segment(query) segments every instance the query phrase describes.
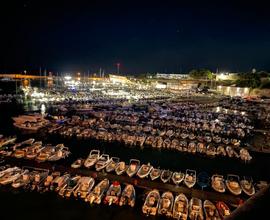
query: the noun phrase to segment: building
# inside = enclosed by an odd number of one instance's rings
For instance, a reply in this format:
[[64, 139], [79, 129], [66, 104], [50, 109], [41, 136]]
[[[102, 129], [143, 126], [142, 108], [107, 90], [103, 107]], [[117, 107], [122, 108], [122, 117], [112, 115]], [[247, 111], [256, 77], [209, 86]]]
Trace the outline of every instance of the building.
[[184, 79], [188, 78], [188, 74], [171, 74], [157, 73], [155, 77], [155, 78], [164, 79]]

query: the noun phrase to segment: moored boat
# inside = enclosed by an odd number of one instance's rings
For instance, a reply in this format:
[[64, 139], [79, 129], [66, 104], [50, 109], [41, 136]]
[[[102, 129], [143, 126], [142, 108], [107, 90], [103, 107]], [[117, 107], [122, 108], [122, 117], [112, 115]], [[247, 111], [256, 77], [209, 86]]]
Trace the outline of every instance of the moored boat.
[[158, 206], [160, 198], [160, 195], [158, 190], [154, 189], [148, 193], [142, 208], [142, 212], [148, 216], [149, 215], [155, 216], [158, 210]]
[[93, 190], [94, 191], [92, 191], [86, 196], [85, 200], [86, 202], [89, 201], [91, 205], [93, 202], [99, 204], [101, 203], [101, 200], [105, 193], [109, 187], [109, 181], [108, 179], [104, 179], [96, 185]]
[[174, 197], [172, 193], [168, 191], [163, 193], [160, 200], [159, 201], [158, 210], [158, 214], [160, 215], [164, 215], [168, 217], [170, 217], [172, 216], [172, 212], [174, 200]]
[[231, 214], [231, 211], [227, 205], [227, 204], [221, 201], [219, 201], [216, 203], [216, 207], [218, 211], [221, 218], [222, 219], [223, 219]]
[[204, 213], [205, 213], [206, 220], [219, 220], [221, 219], [219, 215], [219, 213], [216, 207], [211, 201], [207, 200], [205, 200], [203, 204]]
[[224, 179], [222, 175], [220, 175], [214, 174], [216, 175], [212, 175], [211, 180], [211, 185], [214, 190], [221, 193], [224, 193], [226, 188], [225, 186]]
[[83, 165], [84, 161], [84, 160], [85, 159], [79, 158], [71, 164], [71, 167], [75, 169], [79, 168]]
[[119, 203], [119, 206], [128, 205], [132, 207], [134, 207], [135, 203], [136, 195], [135, 190], [133, 185], [129, 184], [124, 188], [124, 189], [121, 196]]
[[121, 175], [122, 174], [127, 170], [128, 166], [124, 161], [119, 162], [116, 166], [115, 171], [117, 175]]
[[239, 176], [231, 174], [229, 174], [228, 173], [227, 178], [225, 182], [228, 189], [232, 194], [236, 195], [240, 195], [242, 191], [239, 181]]
[[150, 176], [151, 180], [154, 180], [160, 177], [162, 170], [158, 168], [153, 168], [150, 173]]
[[83, 199], [86, 198], [86, 197], [91, 191], [95, 183], [95, 180], [91, 177], [81, 177], [78, 182], [78, 186], [73, 192], [74, 197], [79, 197]]
[[187, 169], [186, 172], [184, 180], [185, 185], [189, 188], [191, 188], [195, 185], [196, 181], [196, 171], [194, 170]]
[[181, 172], [174, 172], [172, 176], [172, 178], [171, 178], [174, 183], [174, 184], [178, 185], [179, 184], [184, 180], [185, 174]]
[[118, 181], [114, 181], [110, 186], [107, 192], [106, 193], [106, 197], [104, 199], [104, 204], [108, 204], [109, 205], [114, 204], [118, 204], [119, 202], [119, 197], [121, 194], [121, 186], [119, 182]]
[[106, 169], [106, 172], [110, 172], [114, 171], [116, 167], [120, 160], [118, 157], [111, 157], [109, 162], [105, 169]]
[[192, 197], [189, 203], [189, 216], [190, 220], [203, 220], [204, 218], [203, 212], [202, 201], [200, 199], [193, 197]]
[[140, 167], [140, 161], [136, 159], [131, 159], [129, 165], [128, 170], [127, 168], [126, 172], [128, 175], [130, 177], [134, 176], [138, 171]]
[[107, 154], [102, 154], [96, 163], [95, 166], [96, 171], [99, 171], [103, 169], [109, 164], [110, 160], [109, 155]]
[[172, 217], [175, 219], [180, 220], [187, 220], [188, 214], [188, 200], [186, 196], [182, 193], [181, 193], [175, 197], [175, 199], [173, 207], [173, 212]]
[[163, 183], [165, 183], [169, 182], [169, 181], [171, 178], [173, 173], [171, 172], [173, 171], [167, 170], [163, 170], [161, 174], [160, 179], [161, 179]]
[[253, 184], [252, 178], [246, 177], [245, 177], [240, 181], [240, 185], [243, 191], [246, 195], [251, 196], [255, 194], [255, 188]]
[[149, 163], [147, 164], [143, 164], [138, 171], [137, 174], [140, 178], [146, 178], [150, 173], [153, 168], [153, 166]]
[[88, 157], [84, 162], [84, 166], [87, 168], [89, 168], [93, 166], [98, 160], [100, 156], [100, 151], [98, 150], [91, 150], [91, 151]]

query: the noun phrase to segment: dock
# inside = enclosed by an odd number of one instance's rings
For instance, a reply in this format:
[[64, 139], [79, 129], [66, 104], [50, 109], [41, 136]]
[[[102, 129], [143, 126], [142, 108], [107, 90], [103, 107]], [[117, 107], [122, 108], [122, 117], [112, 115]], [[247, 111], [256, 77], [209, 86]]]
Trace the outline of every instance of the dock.
[[178, 186], [173, 184], [167, 183], [163, 183], [159, 181], [153, 181], [147, 178], [143, 179], [136, 176], [132, 177], [125, 175], [117, 175], [113, 173], [107, 173], [104, 171], [98, 172], [92, 169], [83, 168], [75, 169], [70, 167], [70, 165], [55, 164], [48, 162], [39, 163], [33, 160], [10, 158], [5, 158], [6, 164], [21, 167], [31, 167], [41, 169], [46, 169], [50, 171], [58, 171], [62, 173], [68, 172], [72, 175], [90, 176], [94, 178], [99, 181], [105, 178], [109, 179], [111, 181], [118, 181], [122, 184], [132, 184], [136, 187], [147, 191], [148, 190], [156, 189], [161, 192], [170, 191], [176, 194], [180, 193], [184, 193], [188, 198], [195, 197], [203, 200], [218, 201], [223, 201], [233, 206], [238, 206], [240, 202], [245, 200], [248, 198], [241, 195], [239, 196], [235, 196], [231, 194], [225, 193], [219, 193], [214, 191], [210, 191], [193, 188], [189, 188], [183, 185]]

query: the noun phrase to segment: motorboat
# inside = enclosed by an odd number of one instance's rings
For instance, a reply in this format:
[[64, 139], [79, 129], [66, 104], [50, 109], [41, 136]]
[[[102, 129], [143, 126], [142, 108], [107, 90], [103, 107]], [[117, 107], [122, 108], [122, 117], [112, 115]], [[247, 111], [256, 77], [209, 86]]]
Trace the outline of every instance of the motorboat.
[[204, 213], [205, 213], [206, 220], [221, 220], [220, 215], [219, 217], [219, 213], [216, 207], [211, 201], [207, 200], [205, 200], [203, 204]]
[[88, 157], [84, 162], [84, 166], [87, 168], [89, 168], [93, 166], [99, 159], [100, 155], [100, 151], [98, 150], [91, 150], [91, 151]]
[[188, 144], [188, 149], [186, 150], [190, 153], [191, 153], [195, 154], [196, 152], [196, 146], [195, 142], [191, 142]]
[[102, 154], [99, 159], [95, 165], [95, 167], [96, 171], [100, 171], [106, 167], [109, 163], [110, 162], [110, 158], [108, 154]]
[[222, 175], [220, 175], [214, 174], [216, 175], [212, 175], [211, 180], [211, 185], [214, 190], [221, 193], [224, 193], [226, 188], [225, 186], [224, 179]]
[[142, 208], [142, 212], [148, 216], [149, 215], [155, 216], [157, 214], [159, 202], [160, 200], [160, 195], [158, 190], [154, 189], [148, 193]]
[[16, 172], [20, 172], [22, 170], [20, 168], [15, 166], [16, 167], [10, 167], [4, 166], [3, 170], [1, 171], [0, 172], [0, 177], [1, 179], [4, 175]]
[[197, 183], [201, 188], [202, 190], [210, 185], [210, 178], [207, 172], [204, 171], [200, 172], [197, 176]]
[[81, 177], [82, 176], [74, 176], [76, 177], [69, 178], [66, 184], [59, 190], [59, 194], [60, 196], [69, 198], [72, 194], [74, 190], [78, 187], [78, 183]]
[[57, 161], [63, 158], [67, 158], [65, 157], [69, 156], [70, 152], [68, 148], [63, 146], [62, 144], [58, 144], [53, 151], [54, 151], [50, 157], [49, 155], [48, 161]]
[[105, 169], [106, 169], [106, 172], [111, 172], [115, 170], [117, 164], [119, 163], [120, 159], [117, 157], [111, 157], [109, 162]]
[[80, 158], [79, 158], [71, 164], [71, 167], [75, 169], [76, 169], [80, 168], [83, 164], [84, 163], [84, 159]]
[[2, 148], [4, 146], [12, 143], [12, 144], [18, 139], [15, 137], [6, 137], [1, 139], [0, 140], [0, 148]]
[[78, 182], [78, 186], [73, 192], [74, 197], [79, 197], [83, 199], [87, 198], [86, 197], [91, 191], [95, 183], [95, 180], [91, 177], [81, 177]]
[[16, 171], [9, 172], [4, 175], [0, 178], [0, 184], [2, 185], [6, 185], [11, 183], [18, 179], [22, 174], [24, 174], [25, 171], [19, 170], [14, 170]]
[[255, 185], [256, 191], [259, 191], [267, 187], [268, 185], [267, 181], [261, 180], [257, 182], [256, 183]]
[[114, 181], [110, 186], [107, 192], [106, 193], [105, 199], [104, 200], [104, 204], [108, 204], [109, 205], [114, 204], [118, 204], [119, 202], [119, 198], [121, 194], [121, 186], [119, 182], [118, 181]]
[[252, 158], [252, 157], [249, 153], [247, 149], [243, 148], [241, 148], [239, 154], [240, 152], [240, 159], [246, 162], [250, 161]]
[[240, 181], [240, 185], [244, 193], [248, 195], [249, 196], [251, 196], [255, 194], [255, 188], [253, 184], [253, 182], [251, 177], [245, 177]]
[[135, 203], [136, 195], [135, 190], [133, 185], [129, 184], [124, 188], [124, 189], [120, 198], [119, 205], [119, 206], [128, 205], [132, 207], [134, 207]]
[[184, 180], [185, 185], [189, 188], [191, 188], [195, 185], [196, 181], [196, 171], [194, 170], [187, 169], [186, 172]]
[[239, 181], [239, 176], [231, 174], [228, 174], [225, 183], [228, 189], [232, 194], [236, 195], [240, 195], [242, 191]]
[[224, 156], [224, 158], [227, 154], [225, 149], [224, 146], [220, 145], [217, 147], [216, 154], [220, 156]]
[[206, 155], [210, 157], [214, 157], [216, 154], [216, 147], [214, 145], [210, 144], [207, 146], [206, 153]]
[[216, 204], [216, 207], [218, 211], [221, 218], [222, 219], [223, 219], [231, 214], [231, 210], [230, 209], [227, 205], [227, 204], [222, 201], [218, 201]]
[[33, 179], [32, 177], [31, 179], [32, 176], [29, 170], [25, 170], [23, 174], [11, 184], [13, 188], [20, 188], [25, 186], [29, 184], [30, 184]]
[[171, 179], [173, 172], [169, 170], [163, 170], [161, 174], [160, 179], [161, 179], [163, 183], [165, 183], [169, 182], [170, 178]]
[[27, 148], [26, 154], [25, 157], [27, 159], [31, 159], [29, 160], [36, 158], [41, 151], [42, 151], [44, 147], [42, 147], [42, 143], [40, 140], [39, 142], [35, 142], [34, 144]]
[[160, 200], [159, 201], [158, 210], [158, 214], [160, 215], [164, 215], [168, 217], [171, 217], [172, 215], [173, 208], [174, 198], [173, 194], [170, 192], [168, 191], [163, 193]]
[[33, 171], [33, 173], [35, 172], [33, 181], [32, 181], [30, 189], [32, 191], [36, 190], [39, 191], [39, 186], [43, 184], [46, 179], [46, 178], [48, 175], [48, 171], [40, 170], [42, 171]]
[[115, 171], [117, 175], [121, 175], [122, 174], [127, 170], [128, 166], [124, 161], [119, 162], [116, 166]]
[[14, 152], [17, 148], [23, 148], [23, 146], [27, 145], [25, 146], [32, 145], [34, 143], [35, 139], [34, 138], [30, 138], [26, 140], [19, 143], [14, 144], [12, 148], [13, 148]]
[[152, 181], [160, 177], [162, 170], [158, 168], [153, 168], [150, 173], [150, 177]]
[[134, 176], [138, 171], [140, 167], [140, 161], [136, 159], [131, 159], [129, 165], [128, 169], [126, 171], [127, 175], [130, 177]]
[[197, 152], [202, 153], [200, 154], [206, 153], [206, 147], [204, 143], [200, 142], [197, 144], [197, 150], [196, 148]]
[[204, 218], [203, 212], [202, 201], [200, 199], [193, 197], [192, 197], [189, 203], [189, 216], [190, 220], [203, 220]]
[[143, 164], [140, 168], [137, 173], [137, 176], [141, 178], [146, 178], [150, 173], [153, 168], [153, 166], [149, 163], [147, 164]]
[[172, 217], [175, 219], [180, 220], [187, 220], [188, 214], [188, 200], [186, 196], [182, 193], [181, 193], [175, 197], [175, 201], [174, 201]]
[[15, 155], [13, 156], [19, 159], [20, 158], [24, 158], [26, 154], [26, 150], [24, 149], [16, 149], [13, 155]]
[[93, 190], [93, 191], [90, 192], [85, 199], [85, 201], [89, 201], [91, 203], [89, 204], [95, 203], [100, 204], [102, 199], [102, 198], [109, 187], [109, 181], [108, 179], [104, 179], [96, 185]]
[[234, 157], [238, 158], [239, 156], [237, 152], [232, 148], [234, 147], [228, 146], [226, 148], [227, 155], [231, 158]]
[[185, 174], [181, 172], [174, 172], [171, 178], [174, 183], [174, 184], [178, 185], [184, 180]]
[[58, 178], [61, 175], [59, 171], [54, 171], [56, 172], [53, 172], [49, 175], [47, 176], [45, 180], [43, 186], [44, 184], [44, 191], [48, 191], [51, 184], [53, 183], [54, 179]]
[[52, 189], [57, 192], [63, 187], [65, 186], [68, 181], [70, 177], [70, 174], [63, 174], [65, 175], [58, 177], [60, 178], [56, 178], [56, 179], [51, 186], [53, 187]]

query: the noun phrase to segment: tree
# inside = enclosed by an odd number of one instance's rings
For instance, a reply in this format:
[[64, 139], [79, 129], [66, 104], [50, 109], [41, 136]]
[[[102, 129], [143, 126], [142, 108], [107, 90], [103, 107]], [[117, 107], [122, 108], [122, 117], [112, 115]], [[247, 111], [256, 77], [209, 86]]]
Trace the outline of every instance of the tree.
[[213, 79], [213, 75], [211, 71], [207, 69], [194, 69], [189, 72], [190, 77], [191, 77], [195, 79]]

